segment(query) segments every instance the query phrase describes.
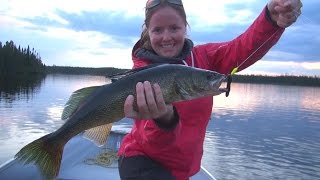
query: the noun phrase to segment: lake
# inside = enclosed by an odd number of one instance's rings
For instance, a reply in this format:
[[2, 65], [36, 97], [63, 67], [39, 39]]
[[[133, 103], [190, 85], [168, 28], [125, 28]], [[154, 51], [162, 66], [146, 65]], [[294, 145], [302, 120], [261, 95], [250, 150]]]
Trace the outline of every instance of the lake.
[[[283, 86], [277, 85], [245, 84], [234, 83], [229, 98], [222, 95], [214, 97], [214, 104], [212, 118], [208, 126], [204, 146], [204, 155], [202, 161], [202, 165], [219, 180], [250, 179], [307, 179], [320, 179], [320, 87]], [[31, 91], [23, 91], [13, 94], [0, 93], [0, 165], [12, 158], [18, 150], [28, 143], [46, 134], [54, 131], [64, 123], [60, 118], [64, 105], [73, 91], [84, 87], [109, 83], [110, 81], [104, 77], [98, 76], [76, 75], [48, 75], [39, 85]]]

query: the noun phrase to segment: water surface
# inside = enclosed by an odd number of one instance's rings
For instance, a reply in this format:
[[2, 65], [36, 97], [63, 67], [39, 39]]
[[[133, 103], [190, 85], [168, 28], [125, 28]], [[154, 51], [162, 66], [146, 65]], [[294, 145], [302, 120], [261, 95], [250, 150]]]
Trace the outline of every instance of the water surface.
[[[227, 98], [222, 95], [215, 97], [212, 118], [208, 126], [204, 146], [204, 153], [202, 165], [218, 179], [232, 180], [239, 179], [320, 179], [320, 88], [291, 86], [244, 84], [234, 83], [229, 97]], [[73, 91], [84, 87], [109, 83], [106, 78], [98, 76], [68, 75], [49, 75], [36, 89], [28, 93], [1, 93], [0, 100], [0, 164], [13, 157], [18, 150], [31, 141], [55, 130], [61, 126], [63, 122], [60, 118], [64, 105]]]

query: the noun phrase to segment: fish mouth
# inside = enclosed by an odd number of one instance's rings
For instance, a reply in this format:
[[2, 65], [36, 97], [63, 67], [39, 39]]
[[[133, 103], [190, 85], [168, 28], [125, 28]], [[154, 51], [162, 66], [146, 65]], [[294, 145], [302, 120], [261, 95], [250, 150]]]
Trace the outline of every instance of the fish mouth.
[[226, 97], [228, 97], [231, 90], [231, 85], [232, 79], [231, 75], [226, 75], [228, 76], [224, 76], [224, 82], [225, 80], [227, 81], [223, 83], [226, 83], [226, 87], [224, 88], [219, 88], [219, 91], [222, 93], [226, 93]]
[[[225, 81], [227, 78], [228, 77], [224, 78], [225, 79], [221, 82], [220, 86], [219, 87], [218, 90], [219, 92], [224, 93], [230, 91], [230, 89], [228, 87], [228, 83], [229, 82]], [[220, 87], [221, 86], [222, 86], [224, 87]]]
[[222, 76], [218, 79], [215, 81], [211, 82], [211, 87], [213, 87], [217, 92], [218, 90], [219, 94], [223, 93], [227, 93], [229, 90], [228, 88], [220, 87], [221, 86], [225, 84], [226, 83], [228, 82], [225, 82], [228, 78], [229, 77], [224, 75]]
[[225, 88], [219, 88], [219, 90], [218, 88], [219, 92], [224, 93], [229, 92], [229, 89]]

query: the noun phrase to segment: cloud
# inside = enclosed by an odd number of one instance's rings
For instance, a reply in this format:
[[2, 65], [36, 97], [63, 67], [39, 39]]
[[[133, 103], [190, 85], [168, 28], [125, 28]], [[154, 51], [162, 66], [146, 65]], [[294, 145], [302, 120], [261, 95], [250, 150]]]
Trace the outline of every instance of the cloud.
[[[132, 64], [130, 55], [132, 47], [140, 35], [144, 16], [144, 6], [147, 0], [125, 1], [97, 0], [86, 1], [82, 0], [54, 1], [32, 0], [27, 1], [9, 0], [2, 0], [0, 10], [0, 42], [12, 40], [18, 45], [34, 47], [40, 54], [45, 64], [50, 65], [54, 64], [59, 65], [102, 67], [109, 66], [130, 68]], [[318, 9], [320, 2], [316, 0], [304, 1], [303, 13], [295, 24], [287, 29], [279, 41], [264, 58], [247, 71], [281, 73], [298, 73], [302, 72], [319, 74], [318, 66], [320, 54], [319, 48], [320, 44], [320, 16]], [[268, 1], [248, 0], [241, 1], [235, 0], [226, 0], [222, 1], [202, 0], [195, 1], [183, 0], [190, 26], [188, 36], [197, 44], [212, 42], [228, 41], [236, 37], [246, 30], [265, 6]]]
[[[118, 14], [114, 14], [103, 11], [91, 12], [84, 11], [80, 14], [72, 14], [64, 12], [59, 12], [59, 15], [65, 19], [69, 22], [68, 28], [80, 31], [97, 31], [109, 35], [114, 36], [120, 40], [124, 40], [125, 39], [120, 37], [125, 37], [126, 39], [131, 38], [137, 37], [142, 29], [142, 25], [143, 19], [137, 16], [127, 17]], [[140, 21], [142, 23], [136, 23]]]
[[[131, 53], [126, 46], [114, 38], [114, 37], [98, 31], [80, 31], [68, 28], [38, 25], [32, 24], [32, 23], [18, 20], [20, 21], [8, 21], [11, 23], [6, 23], [6, 26], [11, 27], [10, 30], [6, 31], [0, 30], [1, 34], [10, 39], [15, 39], [19, 35], [18, 41], [15, 41], [16, 44], [27, 46], [35, 47], [35, 49], [41, 49], [41, 56], [46, 65], [80, 66], [95, 67], [105, 67], [132, 68], [131, 56], [130, 58]], [[128, 38], [126, 42], [130, 42], [130, 38]], [[23, 25], [23, 30], [19, 29]], [[131, 40], [132, 45], [134, 40]], [[8, 18], [1, 18], [2, 20]], [[22, 43], [27, 42], [29, 43]]]
[[95, 12], [96, 11], [105, 11], [117, 13], [127, 16], [143, 15], [142, 11], [144, 6], [145, 1], [141, 0], [133, 1], [117, 2], [109, 0], [93, 0], [89, 1], [85, 0], [70, 0], [66, 1], [60, 0], [53, 1], [33, 0], [26, 1], [14, 0], [2, 0], [1, 4], [0, 12], [5, 12], [7, 15], [19, 17], [34, 17], [38, 16], [45, 17], [50, 17], [50, 13], [55, 13], [56, 10], [72, 13], [76, 13], [80, 14], [83, 11]]
[[250, 74], [271, 75], [299, 75], [316, 76], [320, 77], [320, 62], [312, 63], [314, 62], [304, 62], [284, 61], [271, 61], [261, 60], [256, 63], [248, 68], [240, 72], [239, 74]]
[[248, 21], [248, 17], [252, 16], [252, 10], [242, 8], [234, 9], [231, 7], [236, 7], [242, 4], [250, 4], [255, 0], [246, 0], [242, 1], [232, 0], [217, 1], [205, 0], [200, 0], [196, 2], [190, 1], [184, 1], [184, 6], [189, 20], [193, 27], [198, 28], [204, 28], [214, 26], [220, 26], [225, 24], [238, 23], [240, 24]]
[[23, 20], [8, 16], [0, 15], [0, 24], [2, 28], [8, 28], [10, 27], [23, 28], [35, 26], [30, 22], [28, 22]]
[[130, 69], [133, 65], [130, 54], [131, 54], [131, 49], [107, 48], [104, 49], [102, 48], [94, 51], [90, 50], [84, 50], [80, 51], [76, 50], [69, 50], [64, 53], [64, 57], [60, 57], [64, 61], [59, 63], [68, 66], [72, 66], [79, 67], [77, 66], [92, 67], [110, 67], [125, 68]]
[[320, 62], [312, 63], [306, 63], [308, 62], [304, 63], [301, 64], [303, 68], [304, 67], [305, 69], [312, 70], [316, 70], [320, 71]]
[[[304, 58], [304, 56], [300, 54], [292, 52], [281, 51], [277, 50], [270, 50], [268, 53], [263, 59], [272, 60], [276, 61], [281, 60], [298, 61], [299, 61]], [[280, 59], [278, 58], [281, 57]]]

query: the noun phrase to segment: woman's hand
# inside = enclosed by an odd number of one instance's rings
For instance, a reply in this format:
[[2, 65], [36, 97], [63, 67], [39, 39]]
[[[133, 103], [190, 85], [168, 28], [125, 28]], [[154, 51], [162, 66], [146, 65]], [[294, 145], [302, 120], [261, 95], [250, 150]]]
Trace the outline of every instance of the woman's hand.
[[279, 27], [285, 28], [289, 26], [295, 22], [300, 15], [301, 13], [302, 4], [301, 0], [270, 0], [267, 6], [268, 9], [270, 13], [271, 19], [275, 22], [276, 22]]
[[170, 103], [170, 105], [166, 105], [164, 101], [163, 95], [160, 86], [156, 84], [151, 85], [150, 82], [146, 81], [142, 83], [141, 82], [137, 83], [136, 87], [136, 91], [138, 111], [135, 111], [133, 107], [134, 100], [134, 96], [133, 95], [129, 95], [126, 100], [124, 106], [124, 112], [126, 117], [137, 119], [159, 119], [163, 122], [161, 123], [170, 123], [170, 122], [173, 118], [174, 114], [173, 107]]

